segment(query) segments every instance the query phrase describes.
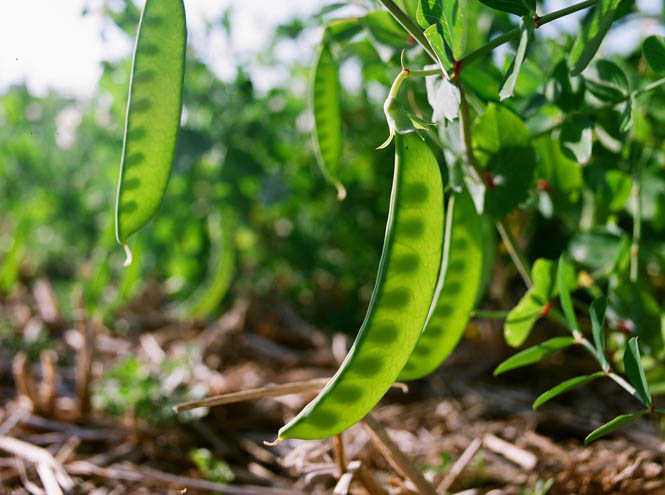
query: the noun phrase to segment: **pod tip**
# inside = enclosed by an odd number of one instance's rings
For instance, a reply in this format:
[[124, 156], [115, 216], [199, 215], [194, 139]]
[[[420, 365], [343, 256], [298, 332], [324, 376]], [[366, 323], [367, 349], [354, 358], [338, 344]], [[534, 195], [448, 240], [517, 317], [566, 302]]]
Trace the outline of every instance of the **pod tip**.
[[267, 446], [271, 446], [272, 447], [277, 445], [283, 441], [283, 439], [279, 437], [277, 437], [274, 441], [270, 442], [266, 441], [262, 442]]
[[127, 267], [128, 266], [132, 263], [133, 257], [130, 249], [128, 245], [129, 244], [123, 244], [123, 247], [125, 251], [126, 257], [125, 262], [124, 260], [123, 266]]
[[347, 195], [347, 191], [343, 184], [337, 181], [334, 184], [337, 190], [337, 198], [340, 202], [341, 201], [345, 199]]

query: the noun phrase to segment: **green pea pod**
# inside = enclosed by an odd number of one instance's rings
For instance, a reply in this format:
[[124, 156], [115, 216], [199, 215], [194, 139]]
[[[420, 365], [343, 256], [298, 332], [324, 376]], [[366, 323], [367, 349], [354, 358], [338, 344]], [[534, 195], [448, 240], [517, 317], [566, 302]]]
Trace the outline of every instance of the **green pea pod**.
[[482, 219], [477, 213], [470, 195], [466, 191], [461, 194], [454, 194], [449, 201], [447, 213], [441, 268], [435, 293], [423, 331], [407, 363], [399, 376], [398, 380], [415, 380], [433, 372], [450, 354], [460, 339], [468, 323], [481, 284], [483, 271], [483, 232]]
[[191, 296], [186, 304], [186, 312], [189, 316], [198, 317], [207, 316], [216, 310], [229, 289], [231, 282], [235, 265], [235, 248], [233, 236], [233, 218], [227, 210], [223, 210], [222, 214], [213, 214], [208, 217], [208, 228], [212, 246], [211, 251], [210, 274], [207, 281]]
[[416, 133], [395, 135], [396, 156], [394, 178], [386, 232], [376, 283], [364, 322], [349, 353], [337, 372], [315, 399], [311, 402], [290, 422], [279, 431], [279, 438], [323, 439], [339, 433], [363, 418], [381, 398], [393, 383], [407, 361], [424, 325], [435, 288], [441, 261], [444, 216], [442, 178], [436, 159], [429, 148]]
[[340, 86], [338, 78], [338, 68], [331, 51], [329, 44], [324, 40], [320, 47], [318, 56], [314, 66], [311, 99], [314, 118], [314, 145], [317, 161], [323, 174], [338, 190], [338, 199], [343, 200], [346, 195], [346, 191], [339, 178], [342, 150], [342, 119], [340, 103]]
[[160, 204], [169, 179], [174, 158], [181, 113], [186, 41], [187, 36], [183, 0], [147, 0], [139, 23], [130, 82], [121, 166], [117, 192], [116, 211], [116, 239], [125, 246], [128, 257], [126, 264], [131, 263], [131, 254], [126, 244], [128, 236], [140, 229], [151, 217]]

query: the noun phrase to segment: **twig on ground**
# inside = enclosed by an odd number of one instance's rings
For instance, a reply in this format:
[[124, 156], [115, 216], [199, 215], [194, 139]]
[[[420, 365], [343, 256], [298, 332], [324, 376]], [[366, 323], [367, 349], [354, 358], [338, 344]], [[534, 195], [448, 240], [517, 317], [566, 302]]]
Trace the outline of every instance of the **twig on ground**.
[[483, 439], [483, 443], [486, 448], [496, 453], [501, 455], [512, 462], [520, 466], [527, 471], [533, 470], [537, 463], [537, 459], [535, 455], [530, 452], [516, 446], [491, 434], [486, 434]]
[[77, 299], [77, 311], [76, 320], [77, 328], [82, 338], [82, 345], [77, 354], [76, 373], [76, 389], [78, 400], [78, 413], [79, 417], [83, 417], [88, 413], [90, 406], [89, 385], [91, 377], [91, 371], [94, 354], [95, 342], [95, 334], [94, 325], [88, 321], [85, 312], [85, 306], [82, 292], [79, 292]]
[[405, 478], [411, 481], [415, 486], [420, 495], [435, 495], [437, 493], [431, 484], [426, 480], [421, 472], [390, 438], [381, 424], [370, 415], [368, 415], [362, 420], [362, 424], [365, 428], [375, 446], [398, 473]]
[[63, 492], [54, 490], [52, 482], [56, 481], [55, 485], [60, 489], [61, 486], [66, 492], [74, 488], [74, 483], [62, 466], [48, 451], [44, 449], [18, 439], [6, 436], [0, 436], [0, 449], [10, 453], [20, 458], [35, 464], [45, 489], [48, 495], [49, 495]]
[[343, 434], [339, 434], [332, 437], [335, 456], [337, 462], [339, 473], [340, 479], [346, 471], [346, 464], [344, 452], [344, 445], [342, 435]]
[[[277, 397], [291, 394], [310, 393], [317, 393], [331, 379], [328, 377], [276, 385], [272, 385], [218, 395], [179, 404], [173, 406], [173, 410], [177, 413], [197, 408], [206, 407], [211, 407], [246, 401], [255, 400], [261, 398]], [[406, 385], [397, 381], [393, 387], [405, 390]]]
[[39, 386], [39, 410], [48, 416], [52, 416], [55, 411], [55, 405], [57, 394], [57, 369], [56, 371], [57, 356], [55, 352], [51, 350], [45, 350], [40, 353], [40, 360], [42, 368], [42, 380]]
[[12, 364], [12, 371], [17, 391], [19, 396], [27, 397], [35, 408], [38, 406], [36, 385], [28, 357], [24, 352], [18, 352], [14, 357]]
[[278, 385], [273, 385], [219, 395], [180, 404], [173, 407], [175, 413], [202, 407], [209, 407], [222, 405], [268, 397], [277, 397], [285, 395], [301, 393], [312, 393], [317, 392], [329, 381], [328, 377], [309, 380]]
[[462, 454], [453, 465], [447, 475], [438, 486], [437, 489], [440, 492], [446, 492], [452, 485], [459, 475], [460, 475], [482, 445], [481, 439], [475, 438], [467, 447]]

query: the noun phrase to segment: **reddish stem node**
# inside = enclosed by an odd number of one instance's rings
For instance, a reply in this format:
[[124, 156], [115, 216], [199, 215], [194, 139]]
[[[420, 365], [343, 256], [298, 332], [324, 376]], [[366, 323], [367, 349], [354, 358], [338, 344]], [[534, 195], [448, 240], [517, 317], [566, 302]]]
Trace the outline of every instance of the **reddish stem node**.
[[551, 308], [551, 302], [547, 302], [542, 308], [542, 309], [539, 316], [541, 317], [545, 317], [549, 312]]
[[628, 320], [623, 320], [619, 322], [618, 326], [618, 330], [628, 336], [632, 336], [633, 332], [632, 324], [633, 323]]
[[489, 189], [495, 189], [496, 185], [495, 178], [493, 174], [489, 172], [488, 171], [485, 175], [485, 180], [486, 184]]
[[542, 17], [537, 15], [533, 18], [534, 21], [535, 27], [537, 30], [540, 26], [541, 28], [541, 23]]
[[537, 189], [540, 191], [550, 193], [551, 189], [549, 182], [545, 179], [540, 179], [538, 180], [537, 185]]
[[414, 37], [409, 34], [406, 41], [409, 46], [413, 46], [414, 45], [416, 41]]
[[452, 79], [453, 79], [457, 78], [460, 74], [463, 68], [461, 60], [456, 60], [454, 64], [454, 69]]

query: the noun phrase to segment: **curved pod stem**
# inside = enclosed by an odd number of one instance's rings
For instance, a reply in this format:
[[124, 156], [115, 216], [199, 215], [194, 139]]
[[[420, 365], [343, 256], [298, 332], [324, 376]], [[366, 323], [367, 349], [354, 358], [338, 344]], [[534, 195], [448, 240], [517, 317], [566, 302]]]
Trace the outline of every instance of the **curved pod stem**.
[[339, 433], [362, 419], [374, 406], [391, 386], [407, 361], [424, 325], [435, 289], [441, 261], [444, 215], [443, 202], [443, 187], [439, 166], [432, 152], [416, 133], [395, 135], [396, 154], [394, 180], [385, 238], [376, 283], [365, 319], [350, 351], [338, 371], [314, 400], [307, 405], [296, 417], [279, 431], [279, 438], [322, 439]]

